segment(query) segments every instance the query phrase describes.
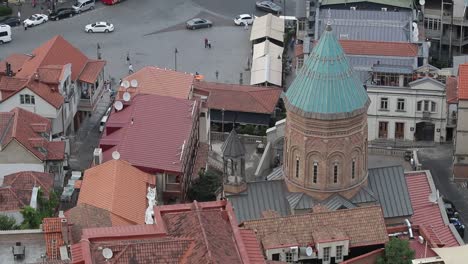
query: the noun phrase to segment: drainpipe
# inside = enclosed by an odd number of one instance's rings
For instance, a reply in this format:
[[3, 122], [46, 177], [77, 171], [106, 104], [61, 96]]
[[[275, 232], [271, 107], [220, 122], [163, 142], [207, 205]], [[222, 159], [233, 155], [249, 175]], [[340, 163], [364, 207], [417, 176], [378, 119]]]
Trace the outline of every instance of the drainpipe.
[[413, 233], [411, 226], [411, 224], [408, 219], [405, 219], [405, 222], [408, 228], [409, 235], [410, 239], [413, 239], [414, 238]]

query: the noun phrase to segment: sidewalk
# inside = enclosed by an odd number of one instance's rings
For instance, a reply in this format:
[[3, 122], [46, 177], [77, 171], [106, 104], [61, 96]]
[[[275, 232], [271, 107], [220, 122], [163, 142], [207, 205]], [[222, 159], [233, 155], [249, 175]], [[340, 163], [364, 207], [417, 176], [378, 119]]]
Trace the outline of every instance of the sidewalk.
[[[24, 20], [31, 16], [31, 15], [40, 13], [48, 15], [48, 11], [51, 1], [43, 0], [35, 0], [36, 5], [33, 8], [33, 0], [9, 0], [9, 5], [12, 9], [12, 16], [17, 16], [19, 10], [21, 15], [20, 20]], [[55, 8], [67, 7], [71, 6], [74, 2], [74, 0], [58, 0]]]

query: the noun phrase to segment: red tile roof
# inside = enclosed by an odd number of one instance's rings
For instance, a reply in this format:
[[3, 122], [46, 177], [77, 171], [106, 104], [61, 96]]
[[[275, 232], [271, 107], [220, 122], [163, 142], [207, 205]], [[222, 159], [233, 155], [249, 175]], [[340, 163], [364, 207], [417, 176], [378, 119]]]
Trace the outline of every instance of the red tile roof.
[[[255, 231], [258, 240], [260, 240], [264, 249], [281, 248], [291, 246], [304, 246], [314, 244], [319, 241], [332, 240], [334, 235], [338, 235], [343, 239], [349, 240], [349, 246], [354, 247], [385, 244], [388, 240], [387, 232], [383, 216], [382, 210], [380, 206], [370, 206], [326, 212], [313, 213], [282, 217], [262, 219], [247, 221], [243, 223], [244, 227]], [[322, 230], [327, 230], [326, 234]]]
[[458, 98], [462, 100], [468, 100], [468, 64], [463, 64], [459, 66], [458, 88]]
[[194, 87], [200, 90], [209, 92], [207, 107], [220, 110], [223, 109], [231, 111], [271, 114], [275, 109], [283, 89], [276, 88], [241, 85], [230, 84], [207, 82], [202, 81], [198, 82], [195, 82]]
[[1, 187], [0, 190], [0, 212], [9, 211], [18, 211], [22, 208], [27, 205], [29, 205], [29, 203], [24, 203], [17, 195], [15, 191], [12, 187]]
[[0, 62], [0, 72], [6, 72], [6, 63], [7, 61], [10, 65], [11, 63], [11, 70], [15, 73], [22, 67], [25, 62], [31, 58], [31, 56], [29, 55], [24, 54], [20, 54], [14, 53], [16, 54], [12, 54]]
[[412, 224], [418, 225], [428, 230], [429, 232], [433, 232], [430, 239], [434, 241], [439, 240], [447, 247], [460, 246], [447, 224], [445, 224], [439, 206], [429, 201], [428, 197], [436, 190], [431, 188], [428, 177], [425, 172], [418, 172], [416, 173], [405, 173], [407, 185], [413, 210], [414, 212], [411, 218]]
[[[38, 172], [32, 171], [24, 171], [15, 173], [4, 176], [3, 182], [3, 186], [10, 186], [16, 190], [21, 199], [25, 195], [26, 195], [23, 200], [29, 203], [33, 187], [41, 187], [42, 190], [45, 196], [49, 197], [49, 191], [53, 189], [54, 181], [54, 175], [49, 173]], [[26, 194], [21, 194], [24, 192]]]
[[257, 263], [265, 263], [265, 261], [264, 257], [262, 253], [261, 246], [255, 235], [255, 233], [253, 230], [245, 229], [240, 229], [240, 233], [245, 246], [247, 250], [247, 253], [249, 257], [250, 263], [254, 264]]
[[458, 103], [458, 89], [457, 84], [458, 86], [457, 79], [457, 78], [452, 76], [448, 76], [446, 82], [446, 99], [448, 104]]
[[88, 204], [106, 210], [115, 215], [123, 219], [125, 224], [145, 224], [145, 213], [147, 206], [146, 194], [149, 183], [154, 183], [153, 176], [143, 172], [129, 164], [128, 162], [121, 160], [111, 160], [102, 164], [89, 169], [85, 171], [79, 197], [78, 204]]
[[61, 36], [57, 35], [32, 51], [33, 57], [24, 63], [20, 71], [16, 75], [23, 78], [32, 76], [36, 72], [39, 67], [49, 65], [64, 65], [70, 63], [72, 64], [72, 80], [77, 80], [89, 59], [78, 49], [73, 46]]
[[84, 68], [79, 77], [79, 80], [85, 82], [94, 84], [94, 83], [97, 79], [99, 74], [103, 71], [105, 64], [106, 66], [106, 61], [98, 60], [91, 60], [89, 61], [88, 61]]
[[45, 65], [47, 66], [42, 66], [38, 68], [37, 69], [37, 73], [39, 77], [40, 81], [49, 84], [59, 84], [59, 82], [63, 76], [62, 75], [63, 69], [64, 71], [64, 66], [62, 65]]
[[46, 255], [48, 260], [56, 260], [61, 258], [60, 251], [60, 247], [65, 245], [64, 238], [62, 232], [62, 227], [65, 227], [64, 231], [68, 233], [68, 224], [66, 218], [59, 218], [44, 218], [42, 221], [42, 227], [44, 232], [46, 244]]
[[[51, 121], [48, 119], [18, 107], [8, 112], [0, 112], [0, 131], [3, 136], [0, 143], [3, 148], [11, 142], [11, 140], [15, 140], [27, 149], [39, 159], [42, 161], [47, 160], [61, 160], [64, 158], [65, 142], [51, 142], [49, 141], [37, 132], [37, 126], [45, 126], [47, 131], [50, 133], [51, 129]], [[45, 149], [46, 153], [41, 152], [38, 147], [41, 147]]]
[[[416, 57], [418, 53], [418, 46], [414, 44], [409, 43], [395, 42], [383, 42], [369, 41], [347, 40], [339, 40], [340, 43], [346, 55], [372, 55], [385, 56], [408, 57]], [[295, 46], [295, 57], [303, 55], [303, 46], [304, 45], [300, 44]]]
[[[182, 172], [182, 163], [181, 155], [187, 155], [187, 151], [191, 137], [191, 131], [198, 113], [198, 109], [195, 101], [163, 96], [139, 94], [131, 99], [131, 103], [122, 110], [117, 112], [113, 111], [108, 120], [106, 126], [106, 135], [103, 135], [100, 142], [100, 146], [103, 147], [103, 161], [112, 160], [112, 152], [116, 149], [120, 154], [120, 158], [129, 162], [134, 166], [144, 169], [177, 172]], [[119, 127], [121, 137], [118, 142], [111, 134], [107, 137], [107, 132], [111, 128]], [[115, 147], [110, 149], [105, 148]]]
[[168, 69], [164, 69], [152, 66], [147, 66], [132, 74], [124, 78], [123, 81], [137, 80], [138, 84], [138, 88], [132, 88], [126, 89], [120, 86], [117, 98], [121, 100], [123, 92], [127, 91], [133, 94], [138, 93], [159, 95], [164, 96], [168, 96], [185, 99], [190, 99], [190, 94], [194, 80], [194, 74], [180, 72]]
[[71, 224], [72, 224], [71, 229], [72, 239], [74, 243], [80, 242], [82, 235], [82, 230], [85, 228], [110, 227], [113, 225], [110, 215], [110, 212], [100, 208], [91, 205], [85, 204], [78, 204], [78, 205], [65, 212], [65, 216], [69, 219]]
[[199, 145], [197, 152], [197, 156], [195, 162], [193, 170], [193, 175], [192, 180], [198, 177], [198, 173], [202, 170], [206, 170], [207, 166], [208, 159], [209, 145], [205, 143], [200, 142]]

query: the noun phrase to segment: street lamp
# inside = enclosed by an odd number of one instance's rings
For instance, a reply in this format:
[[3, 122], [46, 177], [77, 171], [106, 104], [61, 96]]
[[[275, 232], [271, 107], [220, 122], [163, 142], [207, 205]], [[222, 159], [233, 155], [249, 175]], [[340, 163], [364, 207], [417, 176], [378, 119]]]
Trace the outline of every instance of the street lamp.
[[174, 57], [175, 69], [177, 72], [177, 56], [178, 50], [176, 47], [174, 51]]

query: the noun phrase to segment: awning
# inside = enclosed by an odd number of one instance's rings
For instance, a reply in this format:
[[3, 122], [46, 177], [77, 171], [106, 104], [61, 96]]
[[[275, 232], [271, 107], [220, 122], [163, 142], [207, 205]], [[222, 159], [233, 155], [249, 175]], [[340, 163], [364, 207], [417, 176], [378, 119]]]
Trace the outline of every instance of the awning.
[[283, 48], [274, 44], [267, 40], [267, 41], [254, 45], [254, 49], [252, 62], [251, 73], [251, 80], [250, 84], [253, 85], [268, 83], [280, 86], [282, 85], [282, 58]]
[[270, 115], [266, 114], [250, 113], [240, 112], [224, 111], [224, 118], [220, 110], [211, 109], [210, 114], [210, 120], [214, 122], [234, 123], [248, 124], [257, 125], [264, 125], [268, 127], [270, 119]]
[[255, 40], [264, 38], [277, 40], [282, 43], [284, 42], [284, 21], [278, 17], [271, 14], [266, 15], [261, 17], [256, 18], [253, 24], [250, 37], [250, 41], [255, 41]]

